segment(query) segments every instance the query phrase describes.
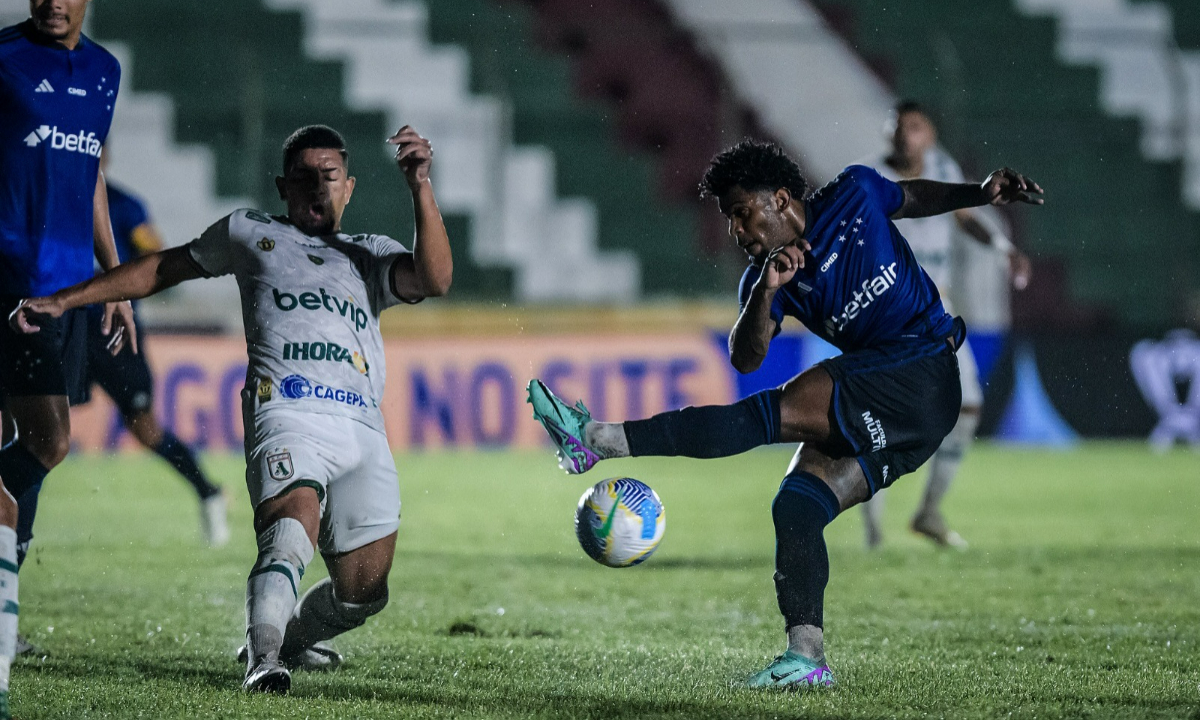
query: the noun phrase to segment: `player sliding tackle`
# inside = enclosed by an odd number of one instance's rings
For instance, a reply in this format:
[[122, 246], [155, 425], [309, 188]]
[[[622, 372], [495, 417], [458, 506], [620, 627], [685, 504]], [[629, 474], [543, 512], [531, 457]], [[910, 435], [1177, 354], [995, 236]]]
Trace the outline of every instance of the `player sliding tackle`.
[[744, 142], [715, 157], [701, 184], [703, 194], [717, 199], [732, 236], [751, 259], [740, 286], [741, 313], [729, 340], [731, 364], [742, 374], [759, 368], [785, 316], [793, 317], [844, 352], [783, 384], [727, 406], [692, 407], [622, 424], [595, 422], [581, 402], [573, 407], [555, 397], [541, 381], [531, 380], [529, 392], [535, 415], [557, 444], [562, 467], [570, 473], [584, 473], [602, 459], [646, 456], [725, 457], [775, 442], [801, 443], [771, 508], [777, 539], [775, 584], [787, 634], [787, 650], [747, 682], [753, 687], [833, 685], [823, 646], [823, 597], [830, 569], [822, 529], [838, 515], [925, 463], [957, 421], [961, 394], [955, 350], [966, 338], [965, 324], [946, 313], [936, 290], [891, 220], [935, 215], [973, 206], [1043, 202], [1039, 185], [1008, 169], [995, 171], [980, 185], [913, 180], [894, 183], [864, 166], [850, 166], [831, 183], [812, 194], [797, 165], [775, 145]]
[[[451, 249], [429, 179], [431, 144], [407, 125], [389, 140], [412, 193], [417, 237], [412, 252], [385, 235], [343, 235], [339, 225], [356, 183], [348, 174], [346, 145], [338, 133], [324, 125], [297, 129], [283, 147], [283, 176], [275, 179], [288, 215], [274, 216], [242, 209], [218, 221], [190, 244], [152, 254], [46, 298], [25, 301], [11, 319], [21, 332], [37, 332], [41, 321], [76, 307], [104, 301], [143, 298], [190, 279], [234, 274], [240, 289], [249, 359], [243, 406], [245, 420], [247, 473], [259, 553], [247, 585], [246, 691], [287, 692], [291, 682], [289, 668], [333, 668], [341, 657], [323, 642], [359, 625], [385, 607], [400, 506], [395, 464], [387, 442], [379, 406], [384, 390], [384, 363], [378, 316], [385, 308], [447, 293], [452, 279]], [[316, 547], [320, 548], [331, 578], [317, 583], [297, 603], [297, 588]]]

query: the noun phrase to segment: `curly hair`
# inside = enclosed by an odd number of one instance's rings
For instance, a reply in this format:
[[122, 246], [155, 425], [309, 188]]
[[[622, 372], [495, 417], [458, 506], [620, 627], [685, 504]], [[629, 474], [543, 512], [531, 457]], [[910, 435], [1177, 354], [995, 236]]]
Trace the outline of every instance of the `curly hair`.
[[295, 159], [303, 150], [316, 148], [337, 150], [340, 154], [344, 163], [348, 164], [348, 154], [343, 136], [331, 127], [324, 125], [309, 125], [296, 130], [286, 139], [283, 145], [283, 166], [285, 174]]
[[701, 197], [718, 199], [734, 187], [739, 187], [749, 192], [765, 190], [773, 192], [781, 188], [787, 188], [796, 199], [803, 199], [810, 190], [810, 185], [797, 164], [777, 144], [747, 139], [720, 153], [713, 158], [699, 186]]

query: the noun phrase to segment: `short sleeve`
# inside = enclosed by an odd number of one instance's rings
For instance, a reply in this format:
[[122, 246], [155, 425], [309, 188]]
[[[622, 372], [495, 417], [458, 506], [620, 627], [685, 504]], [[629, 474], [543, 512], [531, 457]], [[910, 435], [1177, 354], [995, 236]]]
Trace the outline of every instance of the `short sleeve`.
[[414, 304], [420, 301], [411, 301], [397, 296], [392, 280], [394, 264], [404, 256], [411, 256], [412, 252], [395, 239], [380, 235], [368, 235], [365, 243], [370, 252], [369, 267], [363, 269], [363, 276], [372, 295], [372, 305], [380, 312], [388, 308], [401, 304]]
[[205, 276], [213, 277], [231, 274], [233, 270], [233, 250], [230, 232], [231, 215], [223, 218], [206, 229], [202, 235], [188, 244], [189, 255], [193, 263]]
[[947, 183], [959, 184], [966, 182], [962, 169], [950, 155], [938, 148], [934, 148], [930, 152], [926, 161], [933, 169], [932, 173], [926, 174], [929, 179]]
[[861, 165], [854, 165], [847, 168], [838, 181], [854, 184], [864, 192], [869, 200], [875, 204], [885, 216], [890, 217], [899, 210], [903, 203], [904, 197], [903, 191], [898, 184], [885, 178], [875, 169]]
[[[752, 265], [745, 270], [739, 285], [739, 311], [744, 311], [760, 273], [760, 269]], [[772, 334], [773, 338], [782, 331], [782, 324], [785, 314], [780, 299], [780, 295], [776, 294], [770, 309], [770, 317], [775, 323], [775, 328]]]

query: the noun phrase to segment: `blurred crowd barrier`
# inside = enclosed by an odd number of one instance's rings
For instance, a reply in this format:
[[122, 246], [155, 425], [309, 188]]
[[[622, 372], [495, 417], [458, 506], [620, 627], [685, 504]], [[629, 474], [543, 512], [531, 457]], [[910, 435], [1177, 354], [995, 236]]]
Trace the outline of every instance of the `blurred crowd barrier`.
[[[383, 314], [387, 383], [382, 405], [391, 445], [398, 450], [541, 447], [545, 437], [525, 402], [525, 385], [532, 376], [542, 378], [567, 399], [582, 399], [599, 420], [633, 419], [688, 405], [726, 403], [783, 382], [838, 351], [791, 322], [774, 341], [762, 369], [739, 376], [729, 365], [725, 340], [738, 312], [735, 304], [711, 302], [582, 307], [429, 304]], [[971, 327], [971, 345], [986, 392], [981, 434], [1010, 442], [1048, 443], [1047, 422], [1053, 420], [1083, 437], [1147, 437], [1156, 426], [1182, 427], [1182, 412], [1191, 428], [1198, 397], [1194, 353], [1184, 369], [1174, 352], [1166, 378], [1151, 383], [1155, 392], [1145, 396], [1138, 389], [1149, 387], [1130, 364], [1131, 351], [1144, 337], [1134, 333], [1078, 334], [1052, 333], [1024, 336], [1015, 342], [1005, 332]], [[246, 372], [245, 342], [240, 335], [176, 335], [151, 333], [145, 347], [155, 378], [155, 408], [162, 421], [188, 443], [209, 451], [242, 450], [241, 392]], [[72, 410], [73, 439], [78, 450], [111, 452], [136, 448], [110, 401], [96, 388], [93, 403]]]
[[[387, 382], [382, 405], [391, 446], [400, 451], [448, 447], [481, 448], [540, 447], [545, 432], [532, 419], [524, 387], [531, 377], [540, 377], [567, 398], [582, 398], [598, 418], [638, 418], [683, 406], [731, 402], [740, 392], [724, 348], [724, 331], [712, 330], [703, 307], [659, 312], [643, 309], [579, 312], [507, 313], [501, 309], [476, 313], [414, 314], [416, 321], [390, 324], [385, 342]], [[242, 449], [243, 431], [240, 394], [246, 380], [245, 341], [235, 336], [157, 336], [151, 336], [145, 346], [156, 381], [156, 410], [163, 422], [189, 444], [208, 450], [233, 451]], [[97, 389], [93, 403], [72, 411], [73, 438], [78, 449], [114, 451], [136, 448], [112, 404]]]

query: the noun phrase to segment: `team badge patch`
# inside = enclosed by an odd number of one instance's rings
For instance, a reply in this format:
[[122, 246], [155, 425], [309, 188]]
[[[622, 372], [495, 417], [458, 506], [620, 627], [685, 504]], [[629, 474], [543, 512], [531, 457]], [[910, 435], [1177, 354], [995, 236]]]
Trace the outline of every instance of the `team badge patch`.
[[274, 249], [275, 245], [275, 241], [272, 239], [264, 237], [258, 241], [257, 245], [261, 251], [270, 251]]
[[352, 353], [351, 360], [353, 365], [360, 373], [364, 375], [368, 373], [368, 365], [364, 357], [359, 352], [355, 351]]
[[265, 377], [259, 379], [259, 382], [257, 390], [257, 395], [260, 402], [265, 402], [270, 400], [273, 395], [273, 383], [271, 379]]
[[289, 451], [285, 450], [268, 455], [266, 460], [270, 477], [275, 480], [282, 481], [290, 479], [294, 473], [292, 458]]
[[314, 264], [319, 266], [324, 264], [325, 260], [318, 256], [311, 254], [307, 254], [307, 256]]

